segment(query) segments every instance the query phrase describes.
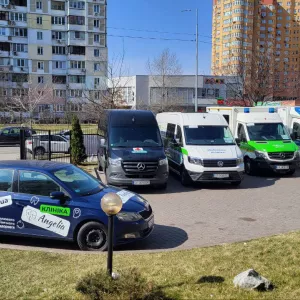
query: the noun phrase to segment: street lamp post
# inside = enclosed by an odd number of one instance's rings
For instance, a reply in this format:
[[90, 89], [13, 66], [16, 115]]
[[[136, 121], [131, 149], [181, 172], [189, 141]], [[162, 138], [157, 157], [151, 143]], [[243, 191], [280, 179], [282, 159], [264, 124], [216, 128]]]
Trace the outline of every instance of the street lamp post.
[[[195, 83], [195, 112], [198, 112], [198, 65], [199, 45], [198, 36], [199, 38], [198, 27], [198, 7], [196, 10], [196, 46], [196, 66]], [[182, 10], [182, 12], [192, 12], [192, 9], [188, 9], [186, 10]]]
[[107, 214], [108, 218], [108, 246], [107, 267], [107, 271], [110, 277], [112, 277], [113, 252], [113, 240], [114, 236], [113, 232], [114, 228], [114, 216], [120, 212], [123, 204], [121, 199], [117, 194], [113, 193], [109, 193], [105, 195], [104, 195], [102, 199], [101, 200], [101, 207], [103, 211]]

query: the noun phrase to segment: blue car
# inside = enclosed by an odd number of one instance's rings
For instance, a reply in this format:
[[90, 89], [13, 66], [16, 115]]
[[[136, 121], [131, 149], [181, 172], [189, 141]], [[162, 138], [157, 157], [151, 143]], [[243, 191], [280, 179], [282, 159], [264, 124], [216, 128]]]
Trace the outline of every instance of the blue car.
[[119, 195], [123, 203], [123, 208], [115, 218], [115, 244], [127, 243], [145, 238], [152, 232], [154, 225], [154, 218], [151, 207], [147, 201], [140, 196], [128, 191], [106, 186], [102, 182], [80, 169], [70, 164], [45, 161], [1, 161], [0, 166], [0, 234], [18, 235], [75, 241], [81, 250], [102, 251], [107, 248], [107, 228], [108, 218], [101, 208], [100, 203], [103, 196], [107, 193], [113, 192]]

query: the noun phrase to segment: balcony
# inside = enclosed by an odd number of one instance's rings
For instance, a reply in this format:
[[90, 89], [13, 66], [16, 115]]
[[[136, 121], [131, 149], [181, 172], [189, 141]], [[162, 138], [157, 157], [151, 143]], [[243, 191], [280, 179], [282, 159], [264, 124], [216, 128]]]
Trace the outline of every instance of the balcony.
[[86, 73], [86, 69], [84, 68], [78, 69], [80, 68], [72, 68], [74, 69], [69, 68], [68, 70], [68, 74], [71, 75], [85, 75]]

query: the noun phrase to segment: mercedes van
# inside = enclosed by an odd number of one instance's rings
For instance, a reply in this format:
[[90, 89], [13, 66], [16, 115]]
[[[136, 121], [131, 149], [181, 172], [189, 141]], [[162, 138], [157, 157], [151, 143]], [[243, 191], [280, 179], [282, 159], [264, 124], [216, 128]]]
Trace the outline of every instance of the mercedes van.
[[168, 159], [170, 170], [180, 175], [182, 185], [188, 185], [193, 182], [228, 182], [234, 185], [239, 185], [243, 178], [244, 166], [242, 153], [237, 145], [225, 119], [221, 116], [217, 114], [195, 113], [175, 113], [161, 113], [157, 115], [157, 120], [164, 143], [166, 155]]
[[147, 186], [151, 185], [160, 188], [166, 188], [169, 174], [168, 163], [164, 150], [157, 122], [154, 115], [151, 111], [125, 110], [107, 110], [101, 118], [99, 122], [99, 127], [98, 160], [99, 170], [103, 170], [108, 184], [119, 186]]
[[234, 135], [237, 139], [244, 156], [245, 168], [245, 172], [250, 175], [255, 173], [261, 169], [267, 169], [275, 172], [292, 175], [298, 166], [299, 162], [299, 155], [298, 148], [292, 139], [289, 132], [282, 122], [282, 120], [274, 107], [210, 107], [206, 109], [210, 113], [214, 114], [218, 113], [226, 119]]

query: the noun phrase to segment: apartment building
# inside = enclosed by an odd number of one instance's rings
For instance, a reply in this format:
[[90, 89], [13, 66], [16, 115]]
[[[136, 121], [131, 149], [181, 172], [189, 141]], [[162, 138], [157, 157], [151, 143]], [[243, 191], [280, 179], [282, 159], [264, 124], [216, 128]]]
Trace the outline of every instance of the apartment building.
[[241, 70], [242, 65], [247, 81], [251, 81], [257, 80], [258, 67], [255, 71], [253, 66], [259, 64], [264, 67], [259, 70], [267, 70], [265, 77], [269, 77], [272, 82], [272, 100], [281, 101], [290, 101], [290, 105], [300, 104], [300, 64], [300, 1], [295, 0], [213, 0], [213, 27], [212, 34], [213, 38], [212, 55], [212, 73], [216, 75], [237, 75]]
[[38, 108], [39, 112], [50, 108], [56, 111], [65, 111], [66, 105], [72, 110], [77, 110], [81, 107], [75, 103], [81, 102], [83, 90], [98, 90], [103, 82], [105, 82], [107, 59], [106, 28], [106, 0], [65, 1], [57, 0], [0, 0], [0, 97], [9, 99], [15, 95], [26, 95], [26, 90], [35, 86], [39, 89], [48, 88], [53, 89], [53, 99], [47, 103], [41, 103]]

